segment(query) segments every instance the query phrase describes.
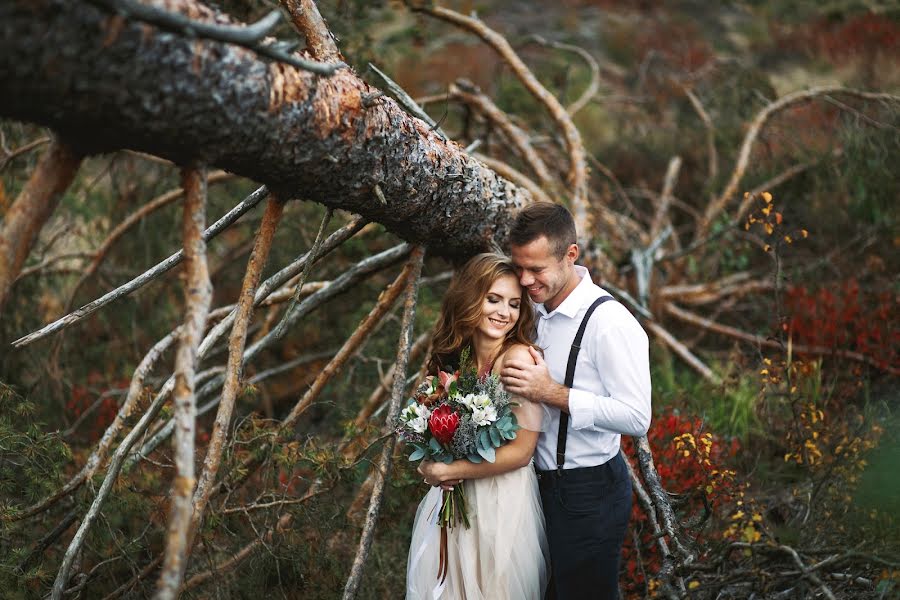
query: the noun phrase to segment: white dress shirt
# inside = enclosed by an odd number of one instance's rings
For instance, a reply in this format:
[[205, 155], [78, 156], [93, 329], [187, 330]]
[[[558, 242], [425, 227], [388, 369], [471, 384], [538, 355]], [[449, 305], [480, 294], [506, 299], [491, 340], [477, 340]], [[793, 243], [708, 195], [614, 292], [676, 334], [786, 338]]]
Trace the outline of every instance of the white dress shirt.
[[[618, 302], [606, 301], [595, 309], [586, 328], [577, 360], [573, 386], [569, 393], [569, 424], [564, 469], [601, 465], [614, 457], [619, 451], [622, 434], [640, 436], [647, 432], [651, 415], [651, 392], [648, 337], [638, 322], [626, 308]], [[586, 311], [596, 298], [610, 294], [593, 283], [585, 267], [574, 266], [581, 282], [554, 311], [548, 313], [542, 304], [535, 305], [538, 312], [537, 344], [542, 350], [552, 379], [563, 385], [571, 346]], [[537, 468], [543, 470], [555, 469], [560, 410], [545, 405], [548, 413], [544, 429], [539, 438], [535, 458]]]

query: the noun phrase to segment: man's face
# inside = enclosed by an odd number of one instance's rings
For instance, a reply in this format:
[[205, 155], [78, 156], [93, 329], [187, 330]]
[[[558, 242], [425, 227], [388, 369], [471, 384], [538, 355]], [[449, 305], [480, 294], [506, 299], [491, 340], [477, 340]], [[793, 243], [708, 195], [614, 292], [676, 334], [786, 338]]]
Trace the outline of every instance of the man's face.
[[574, 262], [578, 255], [577, 245], [571, 244], [562, 258], [558, 258], [547, 237], [543, 235], [522, 246], [511, 245], [511, 257], [518, 271], [520, 284], [525, 287], [531, 299], [536, 303], [543, 304], [547, 311], [555, 310], [573, 288], [573, 277], [577, 278], [573, 268]]

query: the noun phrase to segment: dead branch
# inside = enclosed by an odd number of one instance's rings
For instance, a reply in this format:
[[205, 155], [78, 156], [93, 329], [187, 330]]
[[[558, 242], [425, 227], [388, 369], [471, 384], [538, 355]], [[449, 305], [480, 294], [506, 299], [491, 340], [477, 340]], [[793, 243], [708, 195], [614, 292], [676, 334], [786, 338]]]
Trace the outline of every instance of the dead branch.
[[281, 4], [287, 11], [295, 28], [303, 35], [306, 40], [307, 48], [312, 56], [319, 61], [343, 61], [343, 57], [338, 48], [334, 37], [317, 8], [315, 0], [281, 0]]
[[676, 300], [680, 302], [695, 305], [702, 305], [720, 301], [724, 298], [732, 296], [741, 296], [752, 293], [768, 292], [774, 290], [774, 284], [771, 279], [757, 280], [751, 279], [752, 274], [748, 272], [739, 272], [727, 276], [719, 280], [715, 281], [696, 284], [676, 284], [662, 287], [657, 290], [657, 297], [661, 299]]
[[[666, 311], [673, 316], [693, 325], [722, 335], [750, 343], [758, 347], [766, 347], [784, 350], [784, 344], [780, 341], [774, 339], [748, 333], [733, 327], [721, 324], [681, 308], [668, 301], [664, 306]], [[864, 363], [894, 375], [900, 375], [900, 369], [888, 364], [883, 363], [874, 358], [858, 352], [840, 349], [796, 344], [792, 344], [793, 353], [816, 356], [844, 358], [858, 362]]]
[[[397, 367], [396, 361], [388, 371], [378, 387], [372, 392], [354, 420], [354, 426], [359, 429], [363, 428], [377, 408], [381, 406], [392, 388], [396, 373]], [[429, 345], [431, 338], [430, 332], [425, 332], [418, 337], [413, 344], [409, 352], [409, 360], [412, 361], [417, 359]]]
[[[162, 208], [183, 197], [184, 193], [183, 188], [176, 188], [156, 197], [128, 216], [118, 225], [114, 228], [93, 253], [90, 265], [83, 270], [83, 274], [75, 284], [68, 295], [63, 312], [68, 313], [81, 286], [91, 277], [95, 274], [107, 255], [111, 247], [128, 231], [135, 225], [150, 214]], [[222, 171], [216, 171], [208, 175], [207, 186], [233, 179], [235, 175]]]
[[279, 518], [276, 526], [267, 530], [264, 534], [242, 548], [228, 559], [209, 570], [193, 576], [184, 583], [181, 589], [181, 593], [204, 583], [213, 577], [225, 573], [234, 572], [245, 560], [251, 556], [261, 547], [270, 543], [276, 534], [284, 532], [291, 525], [293, 517], [290, 513], [286, 513]]
[[382, 292], [374, 306], [352, 334], [348, 338], [342, 347], [334, 357], [318, 375], [316, 379], [303, 396], [292, 409], [281, 425], [281, 430], [287, 430], [293, 428], [299, 418], [319, 395], [327, 382], [342, 368], [344, 364], [356, 351], [393, 307], [403, 291], [415, 268], [414, 263], [408, 263], [394, 281]]
[[247, 267], [235, 314], [234, 322], [228, 344], [228, 357], [225, 380], [218, 409], [207, 449], [202, 471], [194, 494], [192, 512], [185, 547], [185, 563], [189, 558], [195, 536], [203, 517], [219, 467], [236, 399], [240, 390], [244, 350], [248, 328], [262, 271], [267, 261], [276, 229], [283, 213], [284, 204], [272, 195], [268, 200], [266, 208]]
[[728, 182], [721, 194], [710, 202], [695, 232], [694, 240], [705, 238], [713, 221], [719, 216], [736, 192], [748, 166], [753, 146], [763, 127], [770, 118], [779, 112], [798, 104], [811, 101], [819, 97], [831, 94], [846, 95], [870, 101], [900, 102], [900, 96], [883, 93], [873, 93], [837, 86], [824, 86], [788, 94], [767, 106], [757, 114], [750, 124], [741, 146], [736, 164]]
[[333, 214], [333, 209], [327, 208], [324, 216], [322, 220], [312, 247], [308, 253], [310, 258], [306, 263], [301, 273], [299, 281], [283, 316], [272, 332], [276, 340], [280, 340], [283, 336], [286, 330], [286, 324], [295, 310], [299, 301], [302, 289], [307, 279], [313, 263], [316, 261], [321, 250], [325, 230]]
[[155, 344], [140, 362], [132, 377], [127, 396], [112, 422], [108, 427], [82, 469], [58, 491], [47, 498], [25, 509], [10, 516], [10, 520], [21, 520], [43, 512], [77, 489], [87, 480], [94, 475], [104, 462], [109, 451], [127, 419], [133, 412], [144, 392], [144, 380], [159, 358], [180, 335], [180, 326]]
[[343, 62], [323, 63], [304, 59], [294, 54], [287, 54], [275, 44], [262, 41], [281, 18], [281, 11], [274, 10], [254, 24], [248, 25], [233, 25], [220, 15], [213, 14], [216, 18], [216, 23], [195, 20], [181, 14], [169, 11], [134, 0], [88, 0], [94, 4], [108, 9], [119, 15], [151, 24], [163, 30], [172, 32], [187, 37], [198, 37], [244, 47], [260, 55], [316, 74], [329, 76], [346, 66]]
[[58, 255], [46, 258], [37, 264], [22, 268], [15, 282], [17, 282], [23, 278], [43, 272], [46, 273], [75, 273], [79, 274], [83, 272], [83, 268], [69, 267], [65, 266], [56, 268], [50, 268], [55, 264], [63, 261], [92, 258], [94, 253], [86, 252], [66, 252]]
[[[172, 389], [171, 384], [168, 388], [164, 387], [156, 396], [144, 414], [133, 428], [125, 437], [117, 448], [111, 460], [105, 477], [90, 507], [81, 522], [80, 526], [67, 547], [51, 593], [51, 600], [59, 600], [62, 596], [68, 581], [72, 567], [84, 544], [88, 531], [96, 520], [113, 487], [127, 455], [136, 441], [145, 434], [150, 425], [159, 413]], [[173, 382], [171, 378], [167, 383]]]
[[472, 155], [486, 166], [498, 174], [516, 185], [529, 191], [536, 202], [552, 202], [551, 198], [543, 191], [540, 186], [522, 173], [503, 161], [473, 151]]
[[651, 525], [653, 532], [653, 536], [659, 548], [664, 561], [671, 560], [669, 548], [664, 536], [661, 531], [655, 508], [649, 495], [637, 473], [632, 465], [630, 460], [626, 457], [624, 461], [628, 470], [634, 492]]
[[684, 93], [688, 98], [692, 106], [706, 128], [707, 138], [707, 148], [708, 170], [707, 186], [711, 187], [715, 182], [718, 176], [719, 169], [718, 164], [718, 156], [715, 141], [715, 127], [710, 116], [699, 99], [690, 88], [683, 86]]
[[556, 49], [575, 53], [579, 55], [587, 64], [591, 72], [591, 77], [588, 85], [578, 98], [565, 109], [570, 116], [573, 116], [587, 105], [591, 100], [598, 93], [600, 85], [600, 67], [596, 59], [585, 49], [575, 45], [552, 41], [547, 40], [541, 36], [537, 35], [533, 35], [529, 38], [542, 45]]
[[670, 348], [692, 368], [708, 381], [714, 384], [720, 384], [721, 380], [717, 374], [704, 363], [681, 342], [672, 334], [655, 321], [649, 320], [644, 320], [643, 325], [661, 340], [664, 344]]
[[467, 30], [477, 35], [500, 55], [523, 85], [547, 110], [563, 134], [569, 156], [570, 166], [568, 177], [570, 189], [572, 210], [579, 233], [586, 239], [593, 230], [588, 205], [587, 169], [585, 163], [585, 152], [581, 137], [571, 118], [555, 96], [544, 87], [516, 53], [504, 36], [489, 27], [477, 17], [470, 17], [440, 6], [412, 5], [412, 10], [425, 13]]
[[[643, 436], [639, 438], [633, 438], [635, 450], [642, 476], [655, 509], [658, 513], [661, 520], [661, 529], [668, 537], [674, 551], [674, 556], [683, 564], [690, 564], [695, 558], [694, 553], [686, 547], [681, 538], [681, 529], [653, 461], [652, 452], [647, 437]], [[660, 576], [663, 580], [664, 585], [668, 584], [667, 578], [671, 577], [671, 572], [661, 572]], [[683, 584], [679, 581], [683, 593]]]
[[55, 209], [61, 197], [72, 181], [83, 158], [65, 143], [55, 138], [42, 157], [27, 182], [5, 215], [0, 230], [0, 313], [3, 308], [13, 284], [17, 278], [42, 228]]
[[[253, 304], [258, 306], [278, 292], [279, 288], [286, 285], [296, 276], [300, 276], [310, 263], [321, 259], [329, 254], [341, 244], [361, 230], [366, 222], [361, 218], [357, 217], [331, 234], [322, 244], [319, 252], [314, 255], [310, 252], [305, 253], [270, 277], [258, 287]], [[234, 311], [212, 328], [201, 344], [199, 352], [201, 358], [205, 357], [212, 347], [222, 339], [226, 332], [230, 330], [234, 319]], [[291, 289], [289, 297], [293, 296], [295, 290]]]
[[185, 191], [183, 230], [185, 265], [185, 318], [175, 364], [173, 401], [175, 430], [173, 449], [176, 471], [170, 502], [170, 515], [166, 538], [166, 551], [155, 597], [159, 600], [170, 600], [176, 597], [182, 581], [188, 549], [187, 545], [193, 505], [192, 498], [196, 482], [194, 465], [196, 426], [195, 374], [198, 361], [198, 350], [212, 299], [212, 287], [207, 266], [206, 247], [202, 234], [205, 225], [207, 196], [205, 167], [193, 165], [182, 170], [182, 187]]
[[[741, 203], [733, 221], [736, 224], [740, 224], [751, 207], [754, 201], [758, 199], [760, 194], [765, 191], [770, 191], [783, 183], [804, 172], [810, 168], [818, 165], [821, 161], [807, 161], [792, 166], [752, 189], [747, 194]], [[842, 150], [836, 149], [830, 155], [835, 158], [842, 156]]]
[[[179, 264], [183, 259], [184, 251], [180, 250], [144, 273], [95, 300], [33, 332], [14, 341], [13, 345], [18, 348], [22, 347], [76, 323], [110, 303], [131, 293], [157, 278]], [[256, 190], [203, 232], [202, 240], [208, 242], [236, 221], [268, 195], [267, 189], [263, 186]]]
[[[409, 262], [410, 271], [407, 281], [406, 297], [396, 360], [396, 375], [394, 379], [390, 406], [382, 433], [387, 436], [391, 434], [400, 409], [401, 400], [405, 390], [406, 371], [412, 339], [418, 287], [424, 255], [424, 248], [419, 246], [414, 249]], [[374, 529], [378, 519], [385, 486], [391, 470], [395, 438], [391, 435], [383, 446], [372, 496], [365, 524], [360, 538], [359, 547], [343, 592], [343, 600], [352, 600], [356, 595], [370, 547], [373, 539]]]
[[649, 235], [649, 239], [655, 239], [659, 236], [664, 224], [669, 218], [669, 209], [672, 202], [674, 188], [677, 182], [679, 172], [681, 167], [682, 161], [680, 156], [673, 156], [668, 165], [656, 212], [650, 228]]
[[[294, 319], [300, 319], [339, 294], [351, 289], [366, 276], [395, 264], [409, 253], [409, 246], [401, 245], [364, 259], [333, 281], [332, 284], [313, 294], [303, 301], [295, 312]], [[174, 422], [170, 419], [144, 444], [140, 450], [129, 457], [129, 468], [153, 452], [158, 445], [171, 434]], [[244, 365], [254, 359], [256, 355], [271, 344], [274, 338], [270, 333], [253, 344], [244, 352]], [[224, 377], [220, 374], [215, 376], [200, 389], [197, 395], [201, 400], [215, 393], [224, 381]], [[217, 405], [220, 396], [216, 396], [201, 409], [201, 413], [209, 410]], [[170, 393], [173, 380], [171, 376], [159, 393], [160, 396]], [[257, 293], [258, 298], [264, 291], [266, 284], [262, 284]], [[279, 277], [282, 272], [271, 277], [267, 282]], [[242, 466], [247, 468], [252, 463], [248, 463]], [[315, 398], [311, 397], [307, 400], [311, 402]]]
[[[326, 79], [279, 63], [268, 62], [242, 48], [202, 39], [159, 33], [140, 23], [113, 19], [84, 0], [50, 0], [26, 9], [17, 4], [0, 4], [0, 69], [6, 92], [0, 96], [0, 116], [53, 127], [89, 144], [91, 152], [111, 152], [125, 147], [180, 162], [202, 155], [207, 164], [268, 185], [284, 199], [297, 197], [367, 217], [408, 241], [425, 244], [437, 255], [459, 260], [504, 243], [515, 210], [529, 196], [466, 154], [457, 144], [445, 142], [425, 124], [407, 114], [389, 97], [372, 104], [368, 100], [376, 91], [347, 68]], [[197, 18], [215, 23], [215, 15], [195, 0], [177, 0]], [[104, 90], [128, 88], [128, 95], [111, 97]], [[291, 144], [271, 144], [272, 139], [291, 139]], [[222, 77], [223, 72], [241, 72], [242, 77]], [[94, 63], [82, 60], [86, 54], [96, 58]], [[447, 210], [459, 218], [446, 221]]]
[[27, 153], [34, 149], [52, 141], [50, 137], [42, 137], [27, 143], [20, 147], [8, 152], [4, 152], [4, 156], [0, 160], [0, 171], [10, 162], [19, 156]]
[[804, 577], [808, 579], [814, 584], [818, 586], [829, 600], [837, 600], [834, 594], [831, 590], [815, 573], [814, 569], [807, 567], [794, 549], [786, 545], [779, 545], [778, 548], [789, 554], [800, 569]]
[[103, 598], [103, 600], [115, 600], [123, 595], [131, 589], [136, 584], [151, 574], [159, 565], [163, 559], [164, 554], [159, 554], [139, 572], [132, 577], [131, 579]]
[[545, 191], [550, 192], [556, 188], [556, 184], [549, 170], [543, 160], [533, 147], [526, 133], [512, 122], [508, 115], [503, 111], [486, 95], [476, 86], [467, 80], [459, 79], [449, 87], [450, 94], [474, 108], [486, 118], [490, 123], [498, 128], [509, 141], [513, 150], [529, 167], [537, 177], [541, 188]]

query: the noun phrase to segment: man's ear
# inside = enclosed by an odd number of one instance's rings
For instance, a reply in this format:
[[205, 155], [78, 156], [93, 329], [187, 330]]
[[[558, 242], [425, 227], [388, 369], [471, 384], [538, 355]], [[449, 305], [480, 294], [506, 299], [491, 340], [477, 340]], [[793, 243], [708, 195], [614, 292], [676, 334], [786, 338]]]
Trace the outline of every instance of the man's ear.
[[570, 260], [573, 265], [576, 262], [580, 254], [579, 248], [577, 244], [570, 244], [566, 252], [565, 257]]

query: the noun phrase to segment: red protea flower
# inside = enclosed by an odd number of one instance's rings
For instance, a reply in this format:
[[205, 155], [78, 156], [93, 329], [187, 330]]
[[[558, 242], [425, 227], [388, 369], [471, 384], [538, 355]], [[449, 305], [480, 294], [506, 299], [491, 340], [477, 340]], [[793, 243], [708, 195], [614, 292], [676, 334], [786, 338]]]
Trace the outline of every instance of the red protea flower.
[[445, 444], [450, 442], [459, 424], [459, 415], [451, 409], [449, 405], [443, 404], [433, 411], [429, 419], [429, 427], [433, 435], [440, 443]]

